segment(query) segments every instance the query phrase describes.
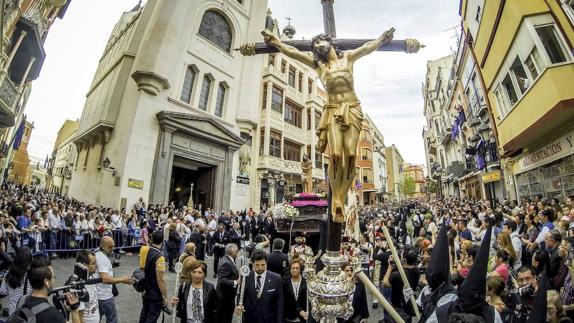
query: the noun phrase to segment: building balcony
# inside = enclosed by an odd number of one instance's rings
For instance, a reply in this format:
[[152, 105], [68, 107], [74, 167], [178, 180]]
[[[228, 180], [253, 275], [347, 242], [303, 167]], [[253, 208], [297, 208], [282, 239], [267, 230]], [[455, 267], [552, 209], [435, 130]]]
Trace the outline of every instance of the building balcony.
[[283, 131], [284, 136], [292, 140], [294, 140], [300, 143], [305, 143], [306, 137], [306, 131], [287, 122], [285, 122], [284, 125], [284, 133]]
[[441, 141], [443, 145], [447, 145], [450, 141], [452, 137], [451, 132], [451, 126], [448, 126], [444, 132], [441, 137]]
[[574, 118], [574, 93], [571, 88], [574, 83], [574, 62], [570, 62], [547, 67], [536, 81], [518, 101], [512, 109], [498, 124], [498, 133], [500, 143], [506, 153], [520, 150], [534, 144], [544, 138], [552, 138], [557, 129], [562, 129], [569, 126]]
[[260, 156], [258, 160], [258, 169], [266, 169], [271, 170], [282, 173], [299, 174], [303, 174], [301, 163], [296, 161], [284, 160], [279, 158], [268, 156]]
[[2, 72], [0, 75], [0, 127], [2, 128], [14, 126], [16, 117], [16, 109], [20, 96], [21, 91], [13, 82], [6, 73]]

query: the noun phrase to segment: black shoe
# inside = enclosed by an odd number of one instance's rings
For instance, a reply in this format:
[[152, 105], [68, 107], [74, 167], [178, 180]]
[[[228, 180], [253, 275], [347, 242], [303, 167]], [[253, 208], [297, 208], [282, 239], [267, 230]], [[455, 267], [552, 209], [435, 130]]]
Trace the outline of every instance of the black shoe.
[[378, 307], [378, 303], [373, 303], [372, 306], [373, 309], [377, 309]]

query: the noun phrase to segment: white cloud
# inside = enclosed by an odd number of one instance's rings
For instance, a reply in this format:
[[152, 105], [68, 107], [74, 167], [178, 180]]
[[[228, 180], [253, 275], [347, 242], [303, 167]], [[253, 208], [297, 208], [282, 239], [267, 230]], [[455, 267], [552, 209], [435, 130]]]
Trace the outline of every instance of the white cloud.
[[[458, 2], [450, 0], [396, 0], [392, 1], [370, 0], [336, 0], [335, 7], [338, 37], [343, 38], [374, 38], [393, 25], [397, 30], [395, 35], [396, 39], [417, 38], [428, 46], [417, 54], [391, 53], [374, 53], [355, 64], [356, 88], [365, 112], [369, 114], [382, 131], [387, 145], [396, 144], [404, 158], [409, 162], [424, 163], [425, 159], [421, 133], [423, 125], [421, 87], [426, 71], [426, 62], [450, 54], [450, 48], [455, 44], [454, 30], [444, 31], [459, 24]], [[135, 5], [139, 0], [100, 0], [96, 1], [72, 1], [64, 19], [56, 21], [50, 31], [45, 46], [47, 56], [40, 78], [34, 82], [33, 89], [26, 111], [28, 119], [36, 123], [29, 146], [30, 155], [42, 158], [51, 152], [58, 131], [64, 120], [80, 118], [87, 92], [108, 37], [121, 14]], [[321, 0], [270, 0], [269, 5], [282, 26], [286, 23], [285, 17], [291, 16], [297, 31], [296, 38], [310, 38], [323, 30]]]

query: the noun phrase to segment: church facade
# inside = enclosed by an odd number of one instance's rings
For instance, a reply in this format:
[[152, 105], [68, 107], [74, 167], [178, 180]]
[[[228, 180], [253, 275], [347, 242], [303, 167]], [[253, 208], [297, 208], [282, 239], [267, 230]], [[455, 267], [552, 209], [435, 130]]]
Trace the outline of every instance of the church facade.
[[249, 182], [244, 173], [251, 168], [249, 157], [255, 155], [255, 149], [251, 143], [259, 122], [259, 91], [264, 61], [264, 56], [244, 57], [233, 49], [244, 43], [260, 41], [265, 24], [267, 0], [148, 0], [145, 6], [137, 6], [124, 14], [116, 25], [105, 49], [87, 96], [75, 141], [78, 153], [74, 165], [69, 195], [79, 200], [100, 205], [131, 208], [140, 198], [149, 203], [187, 205], [191, 195], [193, 203], [219, 211], [227, 209], [245, 209], [251, 206]]

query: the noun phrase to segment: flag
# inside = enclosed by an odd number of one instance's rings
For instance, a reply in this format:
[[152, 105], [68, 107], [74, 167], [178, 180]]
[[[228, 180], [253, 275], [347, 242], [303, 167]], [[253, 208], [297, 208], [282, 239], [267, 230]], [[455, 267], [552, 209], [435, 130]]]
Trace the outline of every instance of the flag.
[[25, 126], [25, 122], [26, 122], [25, 118], [23, 118], [20, 125], [19, 126], [14, 138], [13, 147], [14, 151], [18, 149], [20, 145], [24, 134]]

